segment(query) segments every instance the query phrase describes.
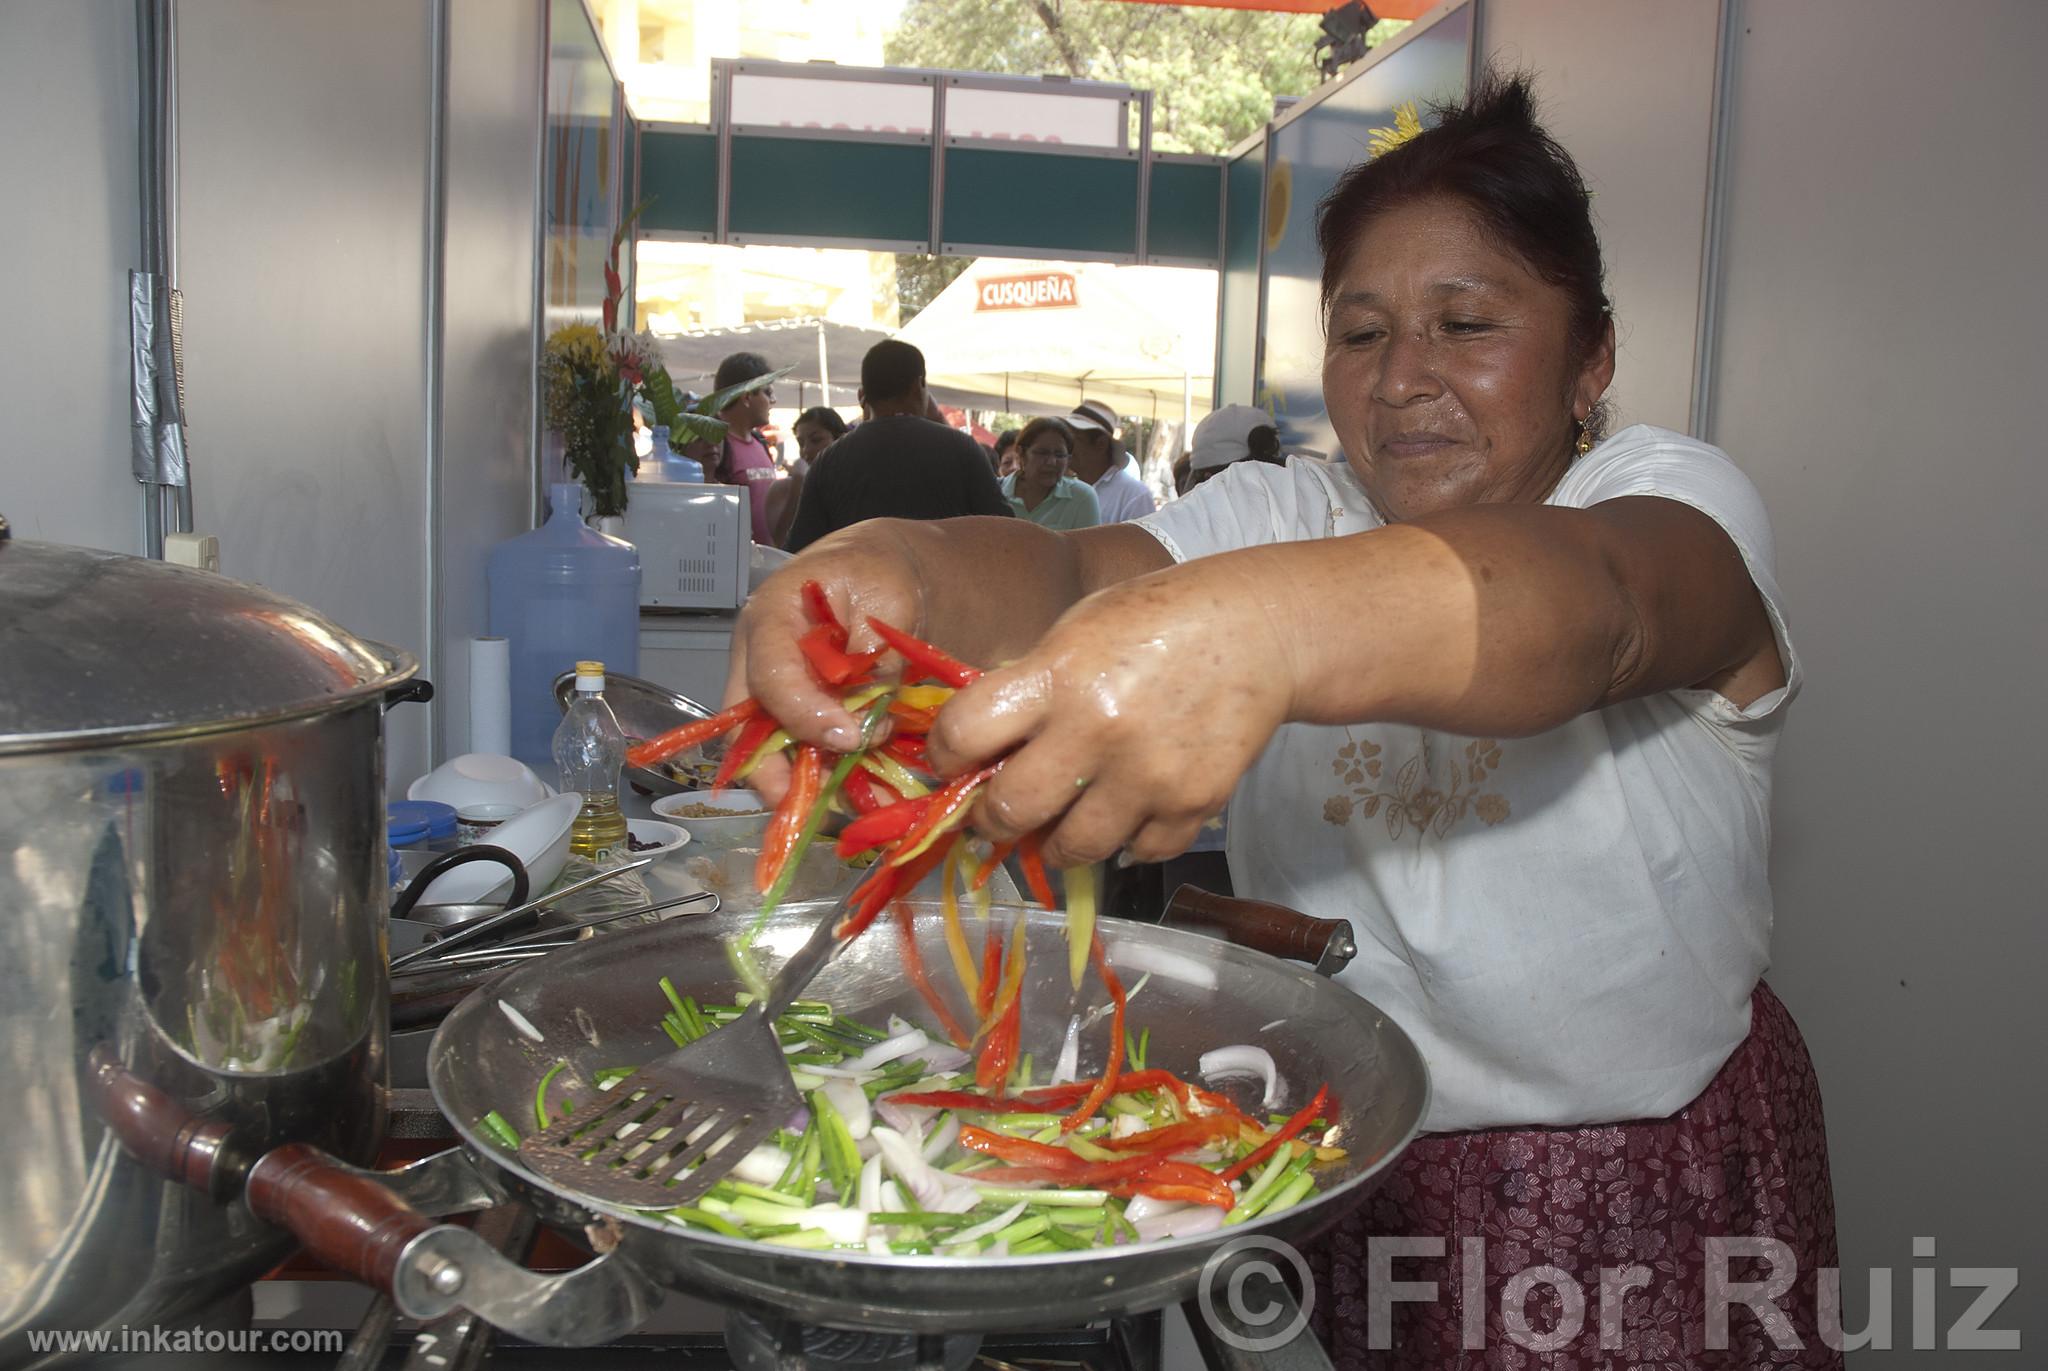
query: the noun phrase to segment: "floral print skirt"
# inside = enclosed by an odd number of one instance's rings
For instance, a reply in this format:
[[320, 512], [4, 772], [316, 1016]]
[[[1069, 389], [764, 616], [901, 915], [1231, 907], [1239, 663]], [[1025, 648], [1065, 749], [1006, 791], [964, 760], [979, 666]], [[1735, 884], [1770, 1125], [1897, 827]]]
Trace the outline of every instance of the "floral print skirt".
[[1700, 1096], [1671, 1118], [1591, 1127], [1486, 1130], [1421, 1136], [1373, 1196], [1307, 1252], [1316, 1287], [1311, 1326], [1341, 1371], [1465, 1368], [1842, 1368], [1842, 1356], [1821, 1337], [1818, 1310], [1820, 1272], [1837, 1264], [1833, 1201], [1820, 1097], [1810, 1059], [1791, 1016], [1767, 985], [1752, 994], [1752, 1031]]

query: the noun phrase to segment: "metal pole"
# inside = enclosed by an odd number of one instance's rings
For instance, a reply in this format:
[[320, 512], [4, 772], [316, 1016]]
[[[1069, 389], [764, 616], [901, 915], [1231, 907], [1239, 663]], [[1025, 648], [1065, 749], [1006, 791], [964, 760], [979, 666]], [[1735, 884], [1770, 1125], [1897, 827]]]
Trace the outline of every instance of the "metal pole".
[[816, 322], [818, 362], [822, 398], [821, 403], [830, 408], [828, 357], [827, 338], [822, 317]]

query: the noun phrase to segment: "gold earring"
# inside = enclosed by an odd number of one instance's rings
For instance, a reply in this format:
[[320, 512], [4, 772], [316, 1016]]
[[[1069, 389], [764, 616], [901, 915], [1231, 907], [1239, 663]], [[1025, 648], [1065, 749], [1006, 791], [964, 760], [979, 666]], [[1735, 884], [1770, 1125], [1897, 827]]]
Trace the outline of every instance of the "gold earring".
[[1579, 432], [1575, 446], [1577, 455], [1583, 457], [1591, 451], [1595, 444], [1595, 439], [1589, 414], [1587, 418], [1579, 421]]

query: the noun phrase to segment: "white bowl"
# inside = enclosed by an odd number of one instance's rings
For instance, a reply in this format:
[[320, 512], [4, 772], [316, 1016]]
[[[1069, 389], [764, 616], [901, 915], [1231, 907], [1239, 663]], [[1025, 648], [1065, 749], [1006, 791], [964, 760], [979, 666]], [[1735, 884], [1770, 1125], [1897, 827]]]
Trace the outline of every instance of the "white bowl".
[[[663, 797], [650, 806], [656, 815], [685, 829], [699, 848], [720, 851], [740, 847], [759, 847], [772, 816], [757, 793], [746, 789], [729, 789], [717, 795], [708, 790], [694, 790]], [[734, 812], [733, 817], [725, 818], [686, 815], [680, 812], [694, 804]]]
[[691, 840], [691, 834], [675, 824], [652, 820], [628, 819], [628, 829], [636, 843], [657, 845], [635, 848], [628, 854], [631, 859], [647, 858], [659, 861], [687, 845]]
[[[583, 804], [579, 793], [566, 792], [536, 804], [491, 831], [489, 844], [506, 849], [521, 860], [529, 874], [529, 899], [538, 897], [554, 883], [567, 863], [573, 823]], [[510, 891], [512, 877], [495, 863], [471, 862], [436, 878], [421, 898], [421, 904], [475, 903], [499, 900]]]
[[459, 809], [477, 805], [508, 804], [524, 809], [556, 794], [527, 765], [511, 757], [470, 752], [453, 758], [413, 782], [407, 789], [408, 799], [438, 801]]

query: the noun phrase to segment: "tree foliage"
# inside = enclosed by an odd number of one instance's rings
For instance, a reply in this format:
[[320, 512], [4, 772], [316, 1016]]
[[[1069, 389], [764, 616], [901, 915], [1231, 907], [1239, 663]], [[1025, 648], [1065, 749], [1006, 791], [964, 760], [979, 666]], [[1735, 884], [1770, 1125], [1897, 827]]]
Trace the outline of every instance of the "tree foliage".
[[1122, 83], [1154, 93], [1153, 146], [1163, 152], [1222, 153], [1270, 119], [1275, 96], [1306, 94], [1318, 83], [1312, 53], [1319, 26], [1313, 16], [1093, 0], [909, 0], [884, 52], [889, 65], [1032, 75], [1059, 75]]

